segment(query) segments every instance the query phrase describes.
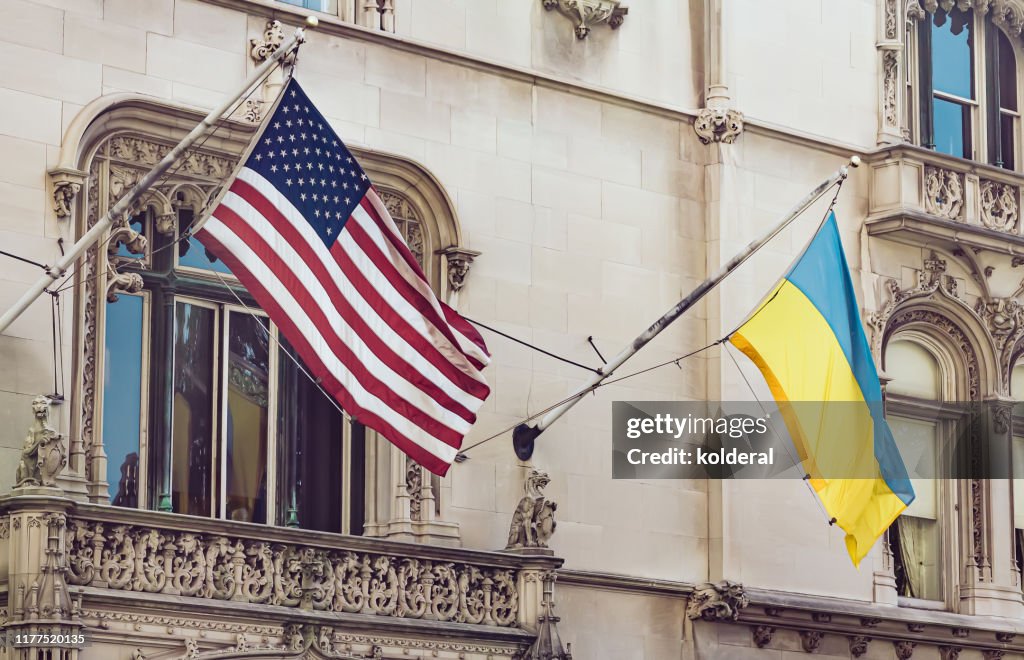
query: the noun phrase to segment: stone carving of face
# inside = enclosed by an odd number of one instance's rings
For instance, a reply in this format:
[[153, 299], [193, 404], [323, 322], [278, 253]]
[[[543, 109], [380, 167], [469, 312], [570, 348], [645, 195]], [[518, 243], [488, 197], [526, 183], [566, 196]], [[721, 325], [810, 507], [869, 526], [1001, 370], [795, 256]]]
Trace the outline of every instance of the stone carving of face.
[[32, 406], [34, 414], [37, 419], [45, 419], [48, 415], [50, 404], [49, 400], [43, 396], [38, 396], [33, 399]]

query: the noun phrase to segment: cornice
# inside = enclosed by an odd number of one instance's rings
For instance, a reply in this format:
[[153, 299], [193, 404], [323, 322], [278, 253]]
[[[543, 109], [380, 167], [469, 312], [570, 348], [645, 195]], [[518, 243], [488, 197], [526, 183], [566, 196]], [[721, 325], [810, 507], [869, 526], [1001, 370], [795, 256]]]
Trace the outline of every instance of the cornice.
[[558, 573], [558, 584], [623, 592], [645, 595], [650, 595], [680, 598], [688, 598], [694, 591], [696, 587], [692, 583], [619, 574], [590, 571], [566, 569], [559, 569]]

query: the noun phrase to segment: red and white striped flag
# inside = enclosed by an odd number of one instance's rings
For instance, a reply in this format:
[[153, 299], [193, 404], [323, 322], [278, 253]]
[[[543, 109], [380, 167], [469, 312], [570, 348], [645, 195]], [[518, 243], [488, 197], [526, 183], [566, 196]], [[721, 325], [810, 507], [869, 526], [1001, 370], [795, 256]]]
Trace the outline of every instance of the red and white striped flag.
[[483, 339], [469, 323], [435, 296], [423, 273], [364, 171], [294, 79], [290, 80], [272, 114], [262, 123], [252, 150], [211, 215], [196, 233], [202, 244], [223, 261], [269, 315], [315, 377], [351, 416], [378, 432], [436, 475], [446, 474], [490, 389], [480, 371], [490, 359]]

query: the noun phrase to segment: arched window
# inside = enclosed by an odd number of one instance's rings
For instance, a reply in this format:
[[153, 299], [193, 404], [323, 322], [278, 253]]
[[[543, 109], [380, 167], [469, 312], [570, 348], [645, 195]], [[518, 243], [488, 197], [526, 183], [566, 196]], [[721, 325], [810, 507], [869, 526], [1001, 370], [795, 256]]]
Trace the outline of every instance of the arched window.
[[889, 539], [893, 557], [898, 592], [901, 597], [925, 601], [941, 601], [943, 597], [942, 565], [944, 560], [940, 525], [943, 493], [935, 477], [941, 454], [942, 428], [935, 415], [935, 402], [942, 399], [942, 375], [940, 365], [935, 356], [914, 333], [902, 335], [889, 340], [884, 357], [885, 371], [892, 379], [886, 389], [888, 422], [912, 479], [916, 498], [890, 529]]
[[919, 126], [918, 139], [922, 145], [953, 156], [982, 161], [1011, 170], [1017, 167], [1017, 152], [1019, 113], [1016, 55], [1010, 39], [988, 14], [980, 18], [973, 9], [936, 6], [932, 11], [925, 12], [915, 34], [908, 35], [916, 40]]

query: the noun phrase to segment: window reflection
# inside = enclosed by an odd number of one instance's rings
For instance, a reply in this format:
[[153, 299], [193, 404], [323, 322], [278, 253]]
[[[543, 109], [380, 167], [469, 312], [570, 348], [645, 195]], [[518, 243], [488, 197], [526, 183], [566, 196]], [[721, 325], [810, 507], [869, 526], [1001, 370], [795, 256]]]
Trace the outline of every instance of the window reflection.
[[211, 452], [213, 437], [213, 419], [215, 310], [190, 303], [178, 301], [175, 306], [174, 333], [174, 380], [172, 424], [172, 506], [174, 512], [205, 516], [211, 515], [212, 476], [211, 471]]
[[973, 50], [974, 44], [971, 12], [954, 9], [948, 13], [940, 8], [935, 11], [932, 22], [932, 66], [934, 90], [966, 99], [974, 99], [973, 58]]
[[968, 108], [962, 104], [935, 98], [933, 106], [935, 141], [935, 147], [937, 151], [958, 157], [967, 158], [971, 155], [968, 151], [970, 121]]
[[[210, 253], [195, 236], [189, 236], [188, 240], [179, 241], [178, 254], [178, 266], [216, 271], [221, 273], [230, 274], [231, 272], [227, 265]], [[183, 233], [191, 229], [195, 216], [191, 210], [182, 208], [179, 212], [179, 231]]]
[[[328, 532], [341, 532], [342, 473], [343, 416], [326, 396], [302, 371], [290, 357], [294, 352], [282, 338], [279, 361], [279, 404], [280, 408], [278, 437], [279, 449], [279, 485], [278, 520], [287, 525]], [[359, 503], [352, 502], [352, 533], [361, 534], [363, 501], [360, 496]], [[362, 481], [359, 477], [358, 483], [361, 496]], [[362, 445], [360, 441], [357, 447], [361, 453]]]
[[138, 503], [138, 477], [142, 404], [143, 317], [144, 301], [141, 296], [120, 295], [115, 303], [107, 303], [103, 397], [103, 445], [108, 457], [108, 481], [111, 485], [111, 502], [116, 506], [136, 507]]
[[267, 432], [268, 426], [269, 336], [258, 319], [247, 313], [231, 312], [228, 319], [227, 404], [225, 425], [226, 483], [225, 516], [231, 520], [266, 523]]

